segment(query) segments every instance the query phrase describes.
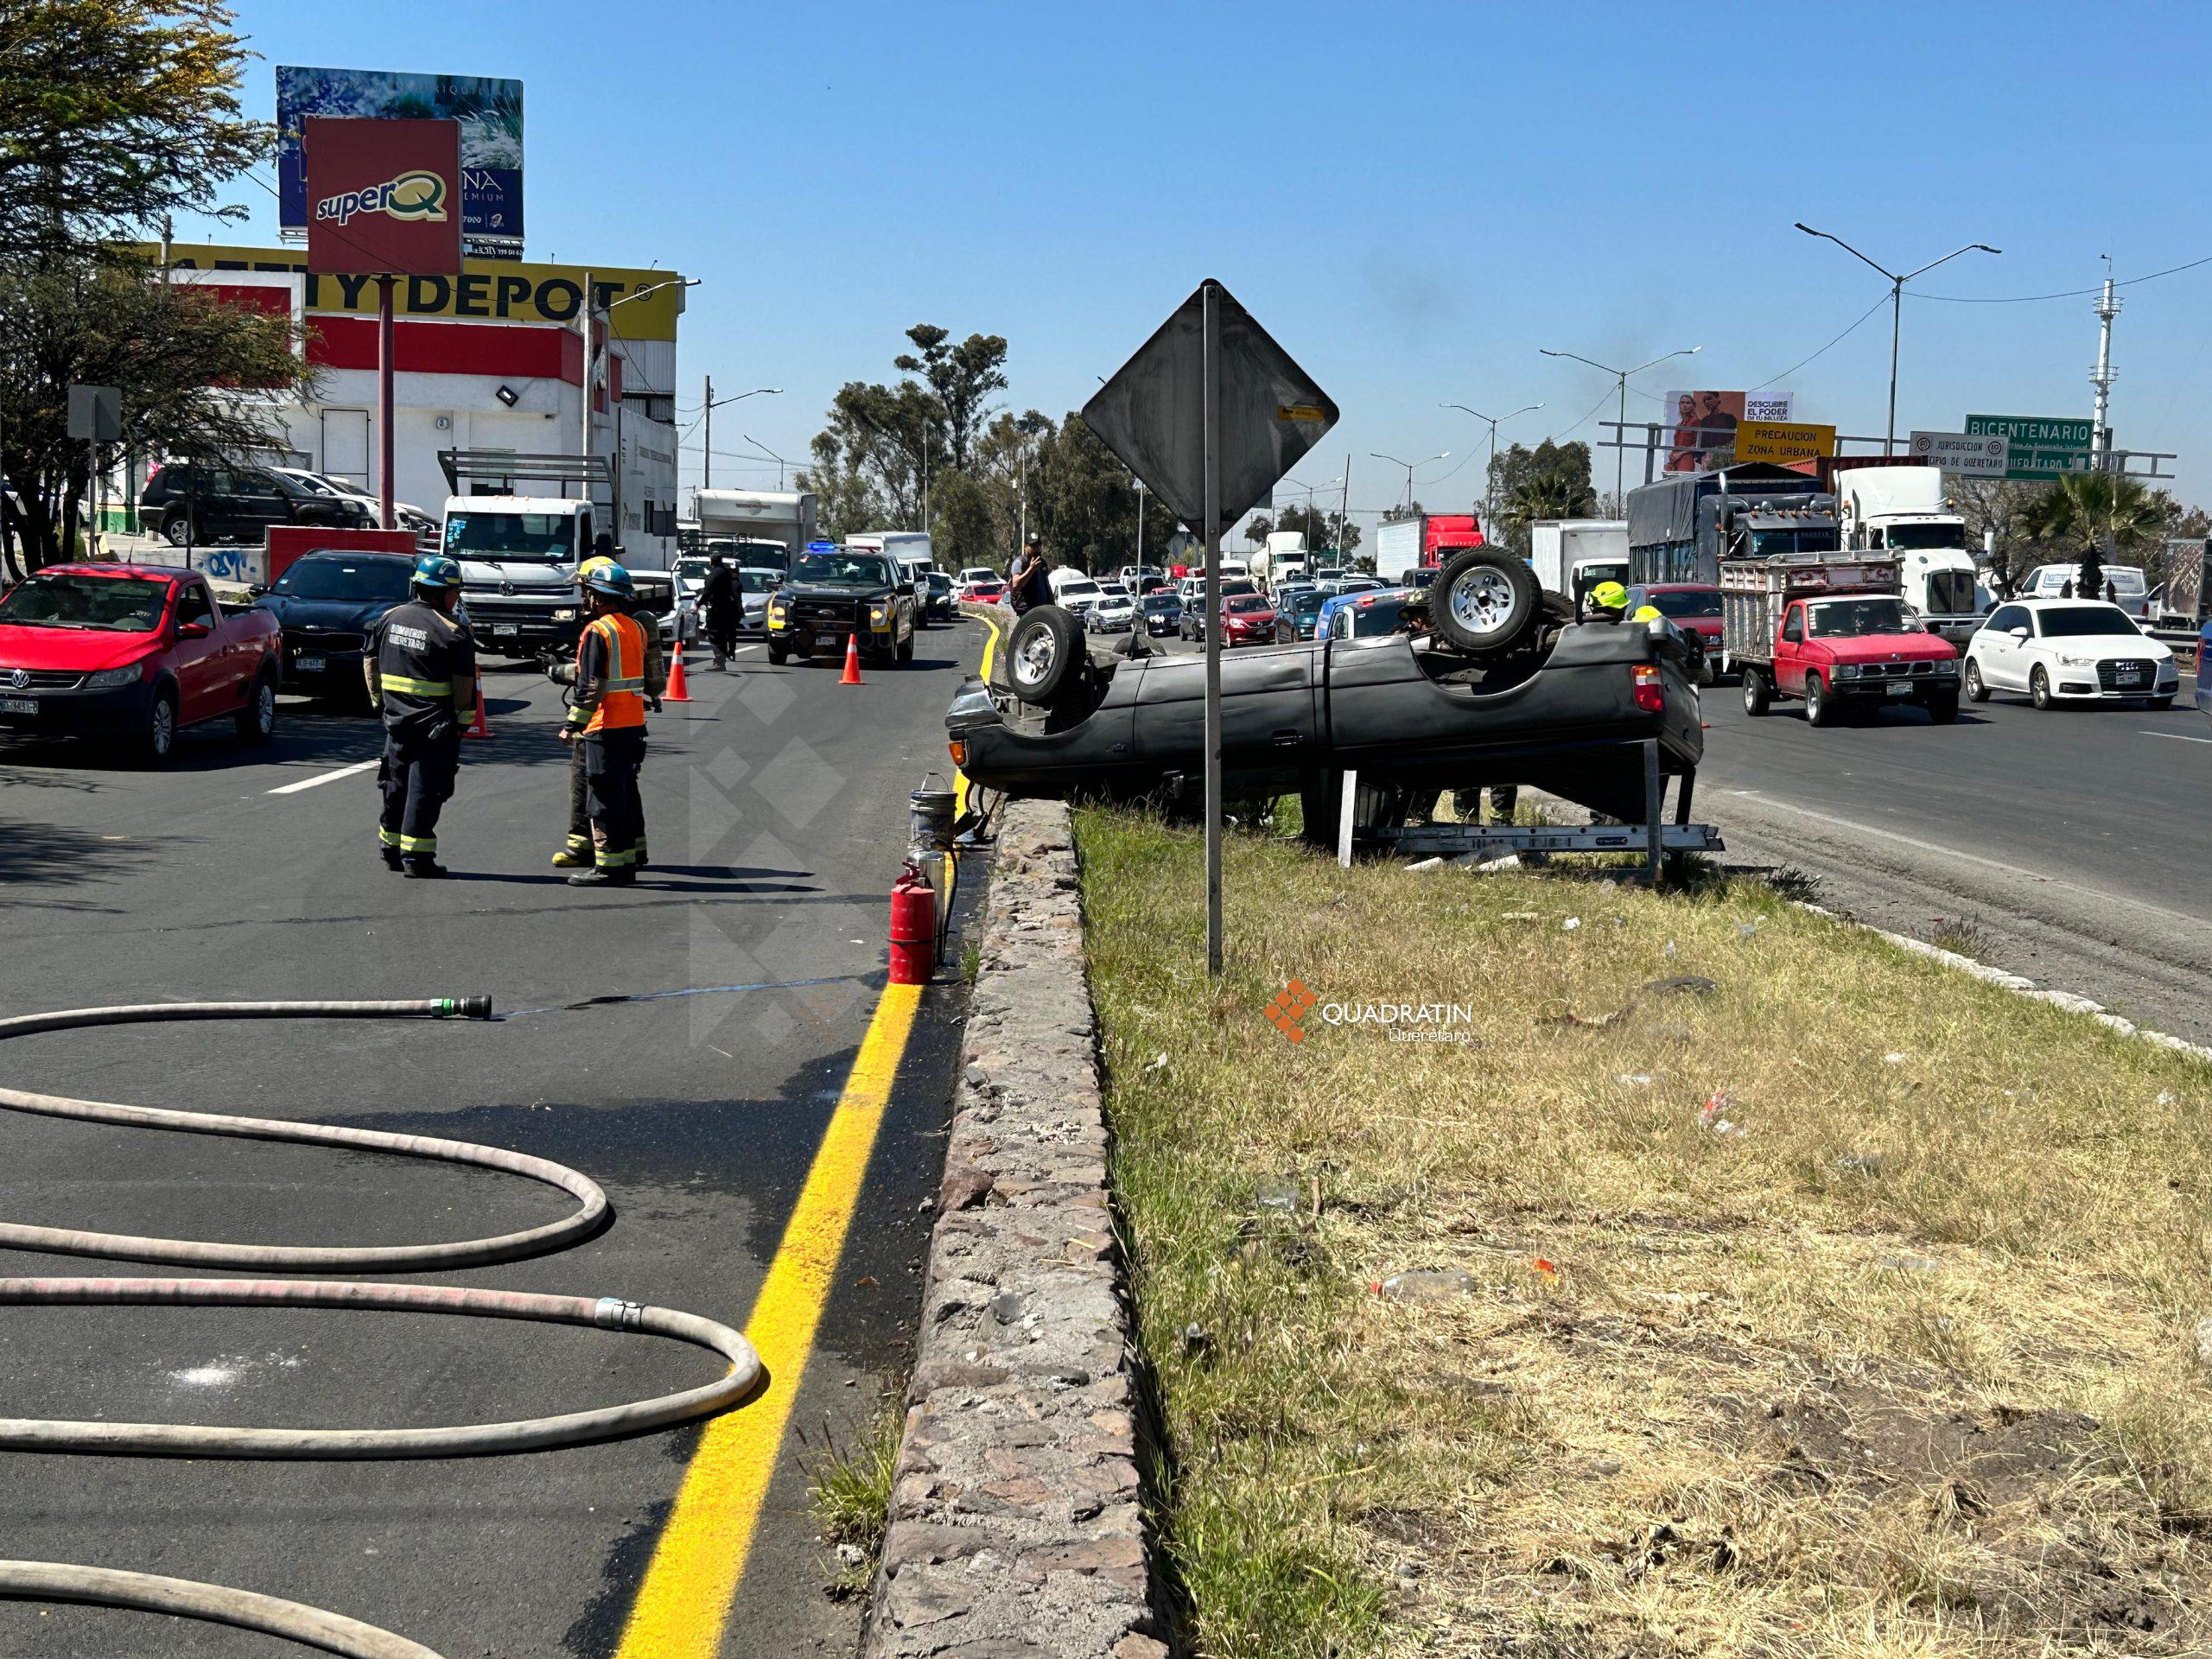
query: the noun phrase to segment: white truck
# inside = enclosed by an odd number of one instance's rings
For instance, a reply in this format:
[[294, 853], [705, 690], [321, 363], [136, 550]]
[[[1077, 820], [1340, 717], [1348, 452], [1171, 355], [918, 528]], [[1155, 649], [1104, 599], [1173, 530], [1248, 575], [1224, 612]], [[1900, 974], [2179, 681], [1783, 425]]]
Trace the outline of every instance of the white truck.
[[1904, 607], [1928, 630], [1961, 645], [1983, 622], [1977, 603], [1977, 566], [1963, 518], [1948, 506], [1940, 467], [1929, 464], [1850, 466], [1840, 456], [1833, 471], [1840, 541], [1846, 552], [1885, 552], [1898, 563]]
[[855, 533], [845, 537], [844, 544], [849, 550], [874, 552], [890, 555], [907, 571], [935, 569], [932, 541], [929, 532], [882, 530]]
[[1305, 533], [1295, 531], [1274, 531], [1266, 536], [1266, 545], [1248, 562], [1250, 574], [1259, 579], [1271, 592], [1282, 584], [1305, 577], [1312, 564]]
[[1529, 562], [1544, 589], [1579, 601], [1590, 588], [1605, 581], [1626, 582], [1630, 561], [1629, 534], [1627, 520], [1581, 518], [1535, 521], [1531, 524]]
[[[791, 562], [817, 537], [818, 502], [813, 493], [702, 489], [695, 495], [697, 535], [702, 543], [722, 537], [746, 543], [775, 542], [781, 544], [785, 555], [777, 566], [788, 573]], [[748, 563], [759, 564], [761, 549], [747, 548]]]

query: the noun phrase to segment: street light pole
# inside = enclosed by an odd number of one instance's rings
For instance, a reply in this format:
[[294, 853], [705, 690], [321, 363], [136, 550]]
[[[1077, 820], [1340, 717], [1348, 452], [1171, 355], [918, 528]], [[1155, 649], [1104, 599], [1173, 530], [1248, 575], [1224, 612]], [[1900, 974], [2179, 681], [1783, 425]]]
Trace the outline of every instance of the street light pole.
[[1459, 410], [1486, 423], [1489, 428], [1489, 458], [1486, 474], [1482, 529], [1486, 540], [1493, 538], [1492, 517], [1494, 507], [1494, 491], [1497, 429], [1501, 422], [1542, 408], [1541, 403], [1526, 406], [1499, 417], [1490, 417], [1463, 404], [1447, 403], [1439, 406]]
[[1409, 512], [1413, 504], [1413, 473], [1417, 466], [1428, 464], [1447, 458], [1451, 452], [1447, 450], [1417, 461], [1411, 461], [1376, 452], [1370, 452], [1372, 458], [1382, 459], [1405, 468], [1407, 478], [1406, 502]]
[[781, 388], [760, 388], [719, 400], [713, 397], [711, 378], [708, 377], [705, 382], [703, 409], [703, 425], [705, 442], [702, 488], [711, 488], [712, 431], [712, 412], [716, 408], [759, 395], [781, 395]]
[[1908, 281], [1968, 251], [1979, 251], [1998, 255], [2003, 251], [1986, 244], [1969, 244], [1913, 270], [1900, 274], [1890, 271], [1838, 237], [1796, 221], [1794, 227], [1808, 235], [1833, 242], [1884, 276], [1891, 285], [1893, 314], [1892, 346], [1890, 380], [1888, 422], [1885, 435], [1885, 456], [1894, 453], [1902, 297], [1902, 289]]
[[1540, 354], [1578, 361], [1617, 377], [1619, 400], [1616, 443], [1617, 448], [1616, 506], [1620, 508], [1624, 499], [1625, 387], [1627, 379], [1673, 358], [1697, 354], [1702, 346], [1673, 351], [1632, 369], [1619, 369], [1572, 353], [1540, 348]]
[[787, 463], [784, 458], [749, 435], [741, 433], [742, 440], [778, 463], [779, 468], [779, 493], [784, 489], [784, 470]]

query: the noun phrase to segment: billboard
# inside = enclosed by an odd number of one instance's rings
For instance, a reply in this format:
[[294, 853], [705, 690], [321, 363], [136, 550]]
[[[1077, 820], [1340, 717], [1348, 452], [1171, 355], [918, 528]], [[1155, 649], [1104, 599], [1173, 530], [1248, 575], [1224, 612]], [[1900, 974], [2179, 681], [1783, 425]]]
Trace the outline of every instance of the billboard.
[[1834, 454], [1836, 434], [1835, 426], [1746, 419], [1737, 430], [1733, 460], [1738, 462], [1765, 462], [1792, 466]]
[[302, 143], [303, 122], [313, 116], [385, 118], [450, 118], [461, 123], [461, 227], [471, 257], [520, 259], [523, 249], [523, 87], [519, 79], [280, 66], [276, 70], [279, 149], [277, 167], [280, 225], [286, 236], [302, 236], [309, 230], [311, 212]]
[[1795, 408], [1793, 393], [1748, 393], [1739, 391], [1671, 391], [1665, 394], [1662, 423], [1669, 431], [1666, 472], [1697, 472], [1712, 464], [1708, 457], [1735, 450], [1739, 426], [1746, 421], [1789, 423]]
[[453, 120], [358, 118], [312, 116], [305, 119], [302, 134], [310, 210], [307, 267], [317, 274], [363, 273], [423, 276], [456, 276], [461, 266], [459, 127]]

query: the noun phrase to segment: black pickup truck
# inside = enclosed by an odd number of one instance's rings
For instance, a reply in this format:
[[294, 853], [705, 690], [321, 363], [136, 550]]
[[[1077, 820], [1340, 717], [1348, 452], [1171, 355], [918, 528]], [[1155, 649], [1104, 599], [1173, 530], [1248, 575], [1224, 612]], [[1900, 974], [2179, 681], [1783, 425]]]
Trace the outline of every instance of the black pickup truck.
[[[1656, 744], [1663, 775], [1694, 777], [1703, 746], [1700, 702], [1678, 639], [1634, 623], [1577, 622], [1557, 600], [1521, 606], [1516, 596], [1484, 648], [1469, 649], [1467, 628], [1268, 646], [1224, 653], [1221, 664], [1224, 772], [1230, 795], [1302, 794], [1308, 835], [1332, 841], [1344, 772], [1358, 771], [1363, 800], [1405, 804], [1440, 791], [1516, 783], [1546, 790], [1611, 817], [1641, 822], [1645, 807], [1644, 745]], [[1087, 656], [1040, 706], [1014, 690], [1037, 674], [1018, 632], [1007, 654], [1007, 685], [966, 680], [946, 715], [952, 756], [974, 784], [1023, 796], [1133, 798], [1196, 788], [1202, 771], [1205, 663], [1200, 656]]]
[[791, 655], [842, 657], [849, 639], [856, 639], [861, 654], [874, 660], [903, 664], [912, 660], [918, 612], [916, 588], [893, 557], [875, 553], [839, 550], [806, 553], [797, 560], [786, 582], [769, 599], [766, 609], [767, 653], [772, 664], [783, 664]]

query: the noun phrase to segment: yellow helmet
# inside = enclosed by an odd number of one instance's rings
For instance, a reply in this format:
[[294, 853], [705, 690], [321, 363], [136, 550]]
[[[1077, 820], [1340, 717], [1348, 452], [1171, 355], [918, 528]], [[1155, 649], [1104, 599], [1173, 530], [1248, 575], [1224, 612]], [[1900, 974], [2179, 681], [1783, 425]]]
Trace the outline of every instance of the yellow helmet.
[[596, 556], [588, 558], [578, 566], [575, 579], [579, 585], [587, 584], [591, 577], [601, 570], [614, 564], [616, 561], [606, 556]]
[[1664, 620], [1663, 614], [1656, 607], [1647, 603], [1637, 609], [1630, 619], [1633, 622], [1641, 624]]
[[1588, 601], [1592, 606], [1607, 610], [1620, 611], [1625, 607], [1628, 598], [1627, 590], [1620, 582], [1608, 580], [1597, 584], [1590, 589], [1587, 596]]

